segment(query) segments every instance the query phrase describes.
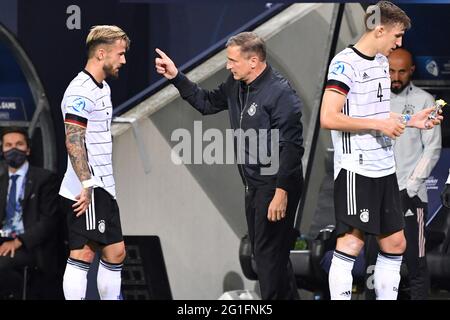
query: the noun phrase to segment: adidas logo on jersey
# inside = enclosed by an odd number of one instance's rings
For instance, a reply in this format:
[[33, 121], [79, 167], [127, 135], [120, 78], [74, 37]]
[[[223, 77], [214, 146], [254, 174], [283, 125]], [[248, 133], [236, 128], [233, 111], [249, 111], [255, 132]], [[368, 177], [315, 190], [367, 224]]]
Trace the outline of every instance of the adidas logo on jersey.
[[345, 291], [339, 294], [342, 296], [348, 297], [351, 296], [351, 291]]
[[370, 76], [365, 72], [364, 72], [362, 77], [364, 81], [365, 80], [370, 78]]

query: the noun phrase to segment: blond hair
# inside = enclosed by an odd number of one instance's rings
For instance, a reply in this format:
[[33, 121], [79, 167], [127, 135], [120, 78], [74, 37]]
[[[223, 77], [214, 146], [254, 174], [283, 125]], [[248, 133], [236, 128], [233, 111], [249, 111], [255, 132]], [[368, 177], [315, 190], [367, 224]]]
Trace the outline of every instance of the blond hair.
[[103, 44], [111, 45], [117, 40], [124, 40], [126, 43], [126, 47], [128, 51], [131, 42], [126, 34], [120, 27], [113, 25], [98, 25], [91, 27], [89, 34], [86, 39], [86, 46], [88, 58], [92, 57], [95, 50], [98, 45]]

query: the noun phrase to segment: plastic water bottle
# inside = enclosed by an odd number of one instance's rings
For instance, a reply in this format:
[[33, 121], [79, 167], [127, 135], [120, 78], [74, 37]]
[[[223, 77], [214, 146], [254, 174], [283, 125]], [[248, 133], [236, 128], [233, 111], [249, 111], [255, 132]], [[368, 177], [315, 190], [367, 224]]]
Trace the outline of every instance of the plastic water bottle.
[[403, 124], [406, 125], [411, 118], [411, 115], [407, 114], [403, 114], [399, 117], [399, 121]]
[[[411, 115], [409, 114], [400, 114], [399, 118], [398, 116], [398, 121], [404, 125], [406, 126], [408, 122], [411, 119]], [[386, 147], [392, 147], [392, 139], [389, 137], [385, 135], [383, 135], [383, 138], [386, 145]]]

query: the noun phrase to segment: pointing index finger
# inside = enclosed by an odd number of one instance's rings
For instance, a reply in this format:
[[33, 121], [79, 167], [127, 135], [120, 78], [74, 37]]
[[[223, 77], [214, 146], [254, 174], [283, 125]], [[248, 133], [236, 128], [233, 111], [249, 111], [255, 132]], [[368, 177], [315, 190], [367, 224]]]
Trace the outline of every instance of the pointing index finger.
[[164, 59], [168, 59], [168, 57], [163, 51], [158, 48], [156, 48], [155, 51]]

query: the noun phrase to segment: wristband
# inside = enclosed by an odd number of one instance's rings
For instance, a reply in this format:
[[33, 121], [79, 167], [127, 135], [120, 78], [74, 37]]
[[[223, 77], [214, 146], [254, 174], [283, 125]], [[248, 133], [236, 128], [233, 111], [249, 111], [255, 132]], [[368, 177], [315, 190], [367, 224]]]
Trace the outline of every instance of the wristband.
[[95, 184], [94, 180], [93, 179], [90, 179], [82, 181], [82, 185], [83, 189], [87, 189], [94, 186]]

